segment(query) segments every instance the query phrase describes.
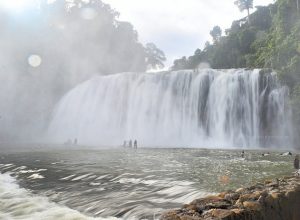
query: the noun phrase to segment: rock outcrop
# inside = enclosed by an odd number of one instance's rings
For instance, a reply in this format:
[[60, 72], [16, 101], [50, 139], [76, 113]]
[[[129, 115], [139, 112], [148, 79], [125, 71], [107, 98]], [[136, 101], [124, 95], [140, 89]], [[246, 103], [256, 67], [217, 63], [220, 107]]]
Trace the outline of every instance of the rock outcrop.
[[259, 183], [251, 187], [238, 189], [234, 191], [227, 191], [217, 195], [195, 200], [189, 204], [185, 205], [180, 209], [167, 212], [161, 216], [161, 220], [300, 220], [300, 177], [284, 177], [284, 178], [271, 181], [266, 181], [263, 183]]

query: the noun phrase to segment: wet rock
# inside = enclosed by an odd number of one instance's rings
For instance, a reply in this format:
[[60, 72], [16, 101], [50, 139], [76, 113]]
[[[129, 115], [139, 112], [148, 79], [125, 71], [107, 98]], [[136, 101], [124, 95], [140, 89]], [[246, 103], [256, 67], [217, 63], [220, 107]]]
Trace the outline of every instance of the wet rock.
[[226, 194], [226, 192], [223, 192], [217, 195], [219, 196], [217, 197], [224, 198]]
[[218, 201], [220, 202], [212, 203], [207, 204], [206, 209], [214, 209], [212, 208], [217, 209], [226, 209], [230, 207], [231, 205], [231, 203], [227, 201]]
[[265, 180], [265, 185], [272, 183], [272, 180]]
[[236, 212], [231, 211], [233, 210], [217, 209], [213, 209], [211, 213], [212, 217], [216, 217], [218, 219], [222, 219], [230, 217], [236, 214], [234, 213]]
[[181, 210], [174, 210], [176, 211], [171, 211], [163, 214], [161, 217], [161, 219], [168, 220], [202, 220], [201, 216], [197, 213], [186, 212]]
[[229, 191], [221, 193], [217, 196], [211, 196], [204, 198], [195, 200], [191, 203], [187, 205], [184, 205], [182, 209], [173, 211], [162, 215], [161, 220], [215, 220], [219, 219], [224, 220], [290, 220], [300, 220], [300, 177], [283, 177], [285, 178], [266, 181], [264, 184], [257, 184], [248, 188], [241, 188], [235, 191]]
[[235, 202], [235, 207], [239, 207], [239, 208], [243, 206], [243, 202], [239, 199]]
[[233, 212], [237, 215], [241, 215], [244, 211], [244, 209], [231, 209], [232, 213]]
[[260, 196], [257, 201], [262, 204], [263, 203], [265, 202], [265, 197], [264, 196]]
[[270, 194], [273, 199], [278, 199], [279, 198], [281, 194], [276, 192], [273, 192]]
[[230, 201], [239, 199], [240, 195], [241, 194], [235, 193], [228, 193], [230, 194], [226, 194], [224, 198], [226, 200]]
[[236, 193], [241, 193], [245, 191], [245, 189], [244, 188], [240, 188], [236, 190]]
[[252, 201], [257, 200], [260, 196], [260, 192], [255, 192], [251, 194], [245, 194], [240, 196], [239, 201], [240, 199], [240, 202], [248, 201]]
[[198, 210], [196, 205], [194, 204], [187, 204], [183, 206], [184, 209], [197, 211]]
[[262, 208], [260, 203], [258, 202], [249, 201], [245, 201], [244, 203], [243, 201], [243, 206], [247, 209], [253, 210], [256, 211], [260, 211]]
[[228, 201], [219, 196], [211, 196], [204, 198], [195, 200], [187, 206], [186, 207], [193, 210], [198, 211], [196, 212], [201, 213], [205, 211], [205, 210], [214, 209], [225, 209], [231, 206], [231, 203]]
[[278, 187], [279, 185], [279, 184], [278, 180], [276, 180], [271, 182], [265, 185], [268, 187]]

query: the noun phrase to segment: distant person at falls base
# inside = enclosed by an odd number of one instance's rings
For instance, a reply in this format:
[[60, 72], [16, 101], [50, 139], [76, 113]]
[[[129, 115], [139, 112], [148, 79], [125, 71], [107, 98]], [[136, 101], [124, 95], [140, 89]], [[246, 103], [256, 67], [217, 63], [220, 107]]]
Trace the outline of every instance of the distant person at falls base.
[[296, 175], [298, 175], [299, 177], [300, 173], [300, 169], [299, 171], [300, 167], [299, 160], [299, 155], [296, 155], [294, 162], [294, 167], [296, 170]]
[[74, 140], [74, 145], [77, 145], [78, 141], [76, 137]]
[[132, 148], [132, 140], [130, 140], [129, 143], [129, 148]]
[[137, 140], [135, 140], [134, 143], [134, 149], [137, 149]]
[[244, 158], [245, 156], [245, 154], [244, 149], [241, 154], [241, 157]]
[[123, 143], [123, 147], [126, 148], [127, 146], [127, 142], [125, 140]]

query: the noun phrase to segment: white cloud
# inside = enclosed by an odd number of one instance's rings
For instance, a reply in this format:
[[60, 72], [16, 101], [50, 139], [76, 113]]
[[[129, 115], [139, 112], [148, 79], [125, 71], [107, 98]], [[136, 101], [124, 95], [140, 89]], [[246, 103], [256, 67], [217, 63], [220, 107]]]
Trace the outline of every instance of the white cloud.
[[[234, 4], [234, 0], [103, 0], [114, 8], [121, 13], [120, 20], [125, 20], [131, 22], [139, 33], [140, 40], [145, 43], [148, 42], [154, 42], [157, 46], [165, 51], [168, 59], [167, 65], [171, 65], [173, 59], [192, 54], [196, 48], [203, 48], [205, 41], [210, 40], [209, 32], [213, 26], [218, 25], [225, 29], [230, 27], [233, 20], [241, 18], [245, 16], [247, 12], [241, 13]], [[254, 1], [256, 5], [266, 5], [273, 2], [273, 0], [262, 0], [258, 1]]]

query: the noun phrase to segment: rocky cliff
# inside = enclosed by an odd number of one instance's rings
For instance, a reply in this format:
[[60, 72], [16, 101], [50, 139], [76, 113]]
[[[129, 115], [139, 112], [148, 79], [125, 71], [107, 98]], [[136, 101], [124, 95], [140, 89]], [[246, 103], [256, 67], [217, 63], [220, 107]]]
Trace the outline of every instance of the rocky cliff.
[[189, 204], [183, 206], [181, 209], [170, 211], [162, 215], [161, 220], [240, 220], [300, 220], [300, 177], [286, 177], [270, 181], [266, 181], [247, 188], [241, 188], [234, 191], [227, 191], [217, 195], [195, 200]]

